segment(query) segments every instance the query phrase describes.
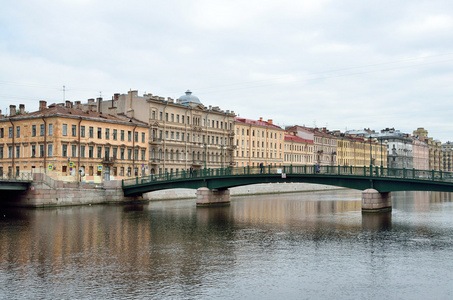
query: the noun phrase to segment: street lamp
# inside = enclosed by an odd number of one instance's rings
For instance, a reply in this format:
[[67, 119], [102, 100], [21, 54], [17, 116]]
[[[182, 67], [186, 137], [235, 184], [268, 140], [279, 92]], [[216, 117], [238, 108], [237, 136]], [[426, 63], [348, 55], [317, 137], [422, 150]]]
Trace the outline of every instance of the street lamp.
[[[382, 149], [383, 143], [383, 139], [379, 140], [381, 141], [381, 149], [380, 147], [381, 155], [381, 167], [383, 167], [383, 156], [382, 151], [383, 153]], [[386, 140], [385, 139], [384, 144], [387, 146], [388, 141]]]

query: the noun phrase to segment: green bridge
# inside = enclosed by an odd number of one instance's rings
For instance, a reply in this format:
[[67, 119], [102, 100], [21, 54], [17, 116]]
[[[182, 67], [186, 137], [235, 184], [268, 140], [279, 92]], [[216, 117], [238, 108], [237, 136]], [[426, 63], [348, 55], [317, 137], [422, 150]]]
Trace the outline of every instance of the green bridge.
[[374, 166], [355, 167], [347, 166], [323, 166], [319, 167], [311, 166], [268, 166], [263, 168], [254, 167], [214, 169], [201, 169], [191, 173], [185, 171], [158, 176], [154, 175], [123, 180], [122, 186], [125, 196], [139, 196], [145, 193], [160, 190], [182, 188], [197, 189], [197, 197], [199, 191], [206, 194], [204, 200], [197, 201], [197, 205], [205, 205], [230, 202], [228, 188], [239, 186], [263, 183], [307, 183], [337, 186], [364, 191], [362, 199], [362, 211], [377, 211], [391, 209], [391, 202], [390, 191], [434, 191], [453, 192], [453, 173], [447, 172], [428, 170], [386, 168]]

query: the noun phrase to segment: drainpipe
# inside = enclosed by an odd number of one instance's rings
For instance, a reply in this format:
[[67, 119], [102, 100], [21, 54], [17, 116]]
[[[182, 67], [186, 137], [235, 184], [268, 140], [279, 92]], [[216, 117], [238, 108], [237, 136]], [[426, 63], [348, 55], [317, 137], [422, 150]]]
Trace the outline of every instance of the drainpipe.
[[[81, 167], [80, 163], [81, 151], [81, 126], [82, 118], [81, 116], [79, 121], [78, 128], [79, 126], [78, 140], [78, 166], [78, 170], [76, 170], [78, 179], [77, 181], [80, 182], [81, 180]], [[113, 98], [112, 101], [113, 103]]]
[[44, 123], [44, 173], [46, 173], [47, 167], [46, 167], [47, 145], [47, 124], [44, 117], [42, 117], [42, 119]]
[[9, 120], [12, 125], [12, 157], [12, 175], [15, 174], [15, 138], [14, 125], [11, 119]]

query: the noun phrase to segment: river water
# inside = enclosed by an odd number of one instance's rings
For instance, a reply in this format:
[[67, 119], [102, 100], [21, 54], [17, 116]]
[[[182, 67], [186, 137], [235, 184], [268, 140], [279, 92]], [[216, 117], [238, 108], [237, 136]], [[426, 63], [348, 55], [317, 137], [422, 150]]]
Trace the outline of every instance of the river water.
[[392, 192], [393, 212], [381, 214], [361, 214], [361, 192], [348, 190], [322, 192], [240, 197], [233, 197], [230, 207], [196, 208], [195, 200], [161, 201], [140, 205], [118, 206], [93, 206], [29, 210], [0, 208], [0, 299], [271, 299], [453, 299], [453, 206], [451, 194], [423, 192]]

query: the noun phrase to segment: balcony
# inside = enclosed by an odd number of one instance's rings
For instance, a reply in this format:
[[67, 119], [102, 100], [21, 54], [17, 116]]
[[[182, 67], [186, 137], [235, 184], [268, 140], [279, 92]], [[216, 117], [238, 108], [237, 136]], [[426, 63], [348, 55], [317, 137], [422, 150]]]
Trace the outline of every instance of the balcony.
[[111, 157], [104, 157], [102, 161], [102, 164], [106, 165], [113, 164], [115, 163], [116, 159], [117, 158]]
[[162, 143], [162, 138], [153, 137], [151, 138], [150, 139], [150, 143], [154, 145], [158, 145]]
[[204, 161], [200, 160], [193, 160], [192, 165], [195, 166], [200, 167], [204, 165]]
[[150, 163], [153, 165], [158, 165], [160, 163], [160, 159], [158, 158], [152, 158], [151, 160], [150, 158]]

